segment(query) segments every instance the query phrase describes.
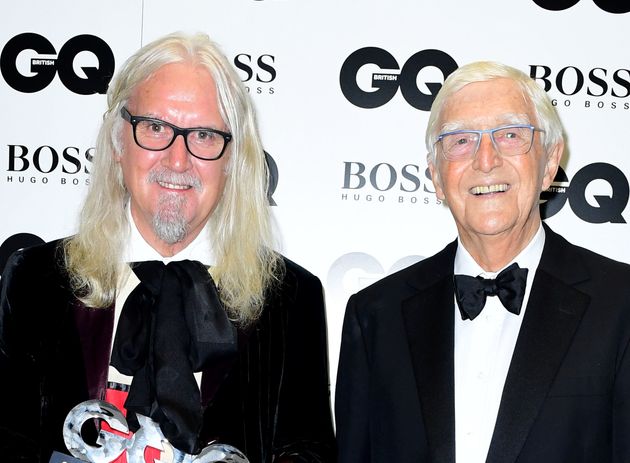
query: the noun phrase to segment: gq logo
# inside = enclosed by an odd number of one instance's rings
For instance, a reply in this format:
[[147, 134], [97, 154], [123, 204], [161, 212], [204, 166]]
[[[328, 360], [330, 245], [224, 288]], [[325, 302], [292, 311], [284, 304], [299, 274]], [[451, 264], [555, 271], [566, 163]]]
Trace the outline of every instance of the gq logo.
[[373, 256], [369, 254], [361, 252], [350, 252], [339, 257], [332, 263], [327, 276], [327, 286], [332, 297], [338, 300], [346, 300], [352, 294], [379, 280], [385, 276], [407, 267], [423, 259], [423, 256], [415, 255], [411, 255], [400, 258], [387, 269]]
[[[72, 38], [65, 43], [57, 53], [52, 43], [43, 36], [33, 33], [22, 33], [9, 40], [4, 47], [0, 56], [0, 70], [7, 84], [16, 90], [25, 93], [32, 93], [40, 91], [47, 87], [53, 80], [56, 74], [67, 89], [81, 95], [88, 95], [96, 93], [104, 94], [113, 75], [115, 66], [114, 56], [109, 46], [101, 39], [92, 35], [80, 35]], [[74, 68], [75, 59], [83, 52], [88, 52], [95, 56], [97, 61], [97, 66], [82, 66], [83, 76], [77, 75]], [[23, 75], [18, 68], [18, 56], [27, 50], [31, 50], [36, 53], [35, 57], [31, 57], [29, 71], [32, 75]], [[56, 55], [56, 57], [44, 57], [44, 55]]]
[[[356, 106], [364, 108], [377, 108], [389, 102], [395, 95], [399, 87], [404, 98], [414, 108], [425, 111], [429, 111], [437, 93], [441, 88], [443, 80], [459, 67], [452, 57], [440, 50], [430, 49], [420, 51], [411, 56], [401, 68], [396, 60], [388, 51], [375, 47], [366, 47], [358, 50], [349, 55], [342, 65], [340, 73], [340, 84], [341, 90], [346, 99]], [[437, 68], [442, 74], [442, 82], [425, 82], [428, 93], [423, 92], [418, 86], [417, 81], [420, 71], [430, 67]], [[375, 72], [371, 73], [370, 91], [365, 90], [360, 87], [357, 81], [360, 70], [367, 65], [376, 65], [382, 72]]]
[[277, 164], [273, 158], [268, 152], [264, 151], [265, 161], [267, 166], [268, 176], [268, 185], [267, 196], [270, 206], [277, 206], [277, 204], [273, 198], [278, 183], [279, 175]]
[[16, 251], [23, 248], [40, 244], [45, 242], [42, 238], [36, 235], [28, 233], [18, 233], [7, 238], [0, 246], [0, 274], [2, 273], [11, 255]]
[[[583, 167], [574, 175], [571, 183], [562, 168], [559, 169], [552, 185], [547, 191], [541, 194], [541, 214], [543, 218], [551, 217], [561, 210], [567, 201], [575, 214], [584, 221], [597, 224], [606, 223], [627, 223], [622, 214], [628, 204], [629, 194], [629, 183], [623, 172], [613, 165], [605, 163], [594, 163]], [[603, 182], [607, 194], [595, 194], [592, 190], [600, 190]]]
[[[630, 3], [617, 0], [593, 0], [598, 7], [604, 11], [617, 14], [630, 12]], [[547, 10], [556, 11], [564, 10], [572, 7], [577, 4], [581, 0], [533, 0], [537, 5]]]

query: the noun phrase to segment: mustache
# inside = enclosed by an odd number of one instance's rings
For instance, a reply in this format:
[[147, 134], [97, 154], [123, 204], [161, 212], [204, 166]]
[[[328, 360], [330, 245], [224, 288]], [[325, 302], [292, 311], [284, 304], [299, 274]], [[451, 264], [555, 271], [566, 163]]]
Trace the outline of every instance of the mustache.
[[176, 172], [164, 167], [159, 167], [150, 171], [147, 177], [147, 183], [167, 183], [184, 186], [190, 186], [199, 192], [202, 188], [202, 183], [200, 179], [190, 173], [184, 173]]

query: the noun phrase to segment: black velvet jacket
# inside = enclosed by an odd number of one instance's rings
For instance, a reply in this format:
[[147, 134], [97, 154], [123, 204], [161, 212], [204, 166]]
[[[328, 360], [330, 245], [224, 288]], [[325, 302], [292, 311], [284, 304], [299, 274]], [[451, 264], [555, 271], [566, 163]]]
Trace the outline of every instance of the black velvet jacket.
[[[105, 387], [113, 325], [114, 308], [96, 309], [85, 307], [70, 291], [58, 241], [18, 251], [8, 262], [3, 275], [0, 305], [0, 460], [11, 462], [48, 462], [53, 449], [67, 454], [62, 437], [63, 422], [69, 410], [82, 401], [101, 397]], [[286, 258], [286, 273], [281, 284], [269, 293], [262, 315], [254, 327], [247, 332], [239, 332], [239, 356], [230, 373], [216, 391], [208, 391], [207, 381], [202, 380], [202, 399], [205, 409], [202, 437], [204, 444], [213, 440], [232, 445], [243, 451], [252, 463], [285, 462], [335, 462], [335, 448], [330, 406], [325, 317], [321, 283], [317, 278]]]

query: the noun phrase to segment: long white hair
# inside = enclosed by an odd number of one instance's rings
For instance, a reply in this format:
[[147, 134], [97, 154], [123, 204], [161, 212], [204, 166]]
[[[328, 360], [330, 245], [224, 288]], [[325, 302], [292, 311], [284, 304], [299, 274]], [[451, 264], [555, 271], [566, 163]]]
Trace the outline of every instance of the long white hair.
[[244, 324], [256, 319], [262, 307], [266, 290], [279, 278], [284, 270], [282, 258], [274, 251], [271, 214], [267, 193], [269, 175], [253, 109], [248, 93], [228, 60], [207, 35], [175, 33], [149, 43], [128, 59], [110, 85], [107, 97], [108, 104], [98, 136], [91, 177], [91, 184], [81, 212], [78, 233], [64, 241], [67, 268], [77, 297], [91, 307], [106, 307], [114, 301], [121, 264], [121, 253], [128, 235], [126, 205], [129, 200], [129, 194], [124, 184], [120, 165], [114, 155], [121, 152], [121, 138], [123, 123], [120, 112], [137, 86], [147, 80], [160, 68], [171, 63], [184, 62], [203, 66], [210, 72], [216, 85], [218, 103], [222, 118], [233, 137], [229, 150], [226, 185], [221, 199], [210, 219], [207, 228], [213, 243], [217, 266], [210, 269], [224, 304], [232, 317]]

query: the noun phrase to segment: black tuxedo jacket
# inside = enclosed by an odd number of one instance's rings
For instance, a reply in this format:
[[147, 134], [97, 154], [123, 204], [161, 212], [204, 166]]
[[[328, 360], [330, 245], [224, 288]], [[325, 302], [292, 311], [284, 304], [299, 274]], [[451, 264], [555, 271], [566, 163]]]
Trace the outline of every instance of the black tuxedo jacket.
[[[546, 236], [545, 244], [511, 362], [487, 459], [488, 463], [583, 463], [630, 462], [630, 267], [571, 244], [545, 226]], [[453, 270], [457, 242], [453, 242], [439, 253], [380, 281], [351, 297], [345, 315], [335, 402], [340, 463], [451, 463], [455, 461], [454, 388], [454, 303]]]
[[[62, 424], [69, 410], [82, 401], [101, 397], [105, 387], [113, 322], [113, 308], [93, 309], [86, 307], [73, 296], [63, 269], [63, 255], [59, 243], [54, 242], [17, 252], [8, 263], [2, 278], [2, 293], [0, 301], [0, 462], [48, 462], [53, 449], [67, 454], [62, 438]], [[215, 391], [209, 391], [206, 379], [212, 372], [204, 372], [201, 390], [205, 408], [202, 436], [204, 443], [214, 440], [235, 446], [245, 453], [252, 463], [265, 463], [273, 461], [322, 462], [335, 461], [335, 449], [330, 408], [325, 319], [322, 288], [318, 278], [286, 259], [286, 273], [280, 286], [269, 293], [261, 318], [251, 330], [239, 333], [239, 355], [230, 373]]]

